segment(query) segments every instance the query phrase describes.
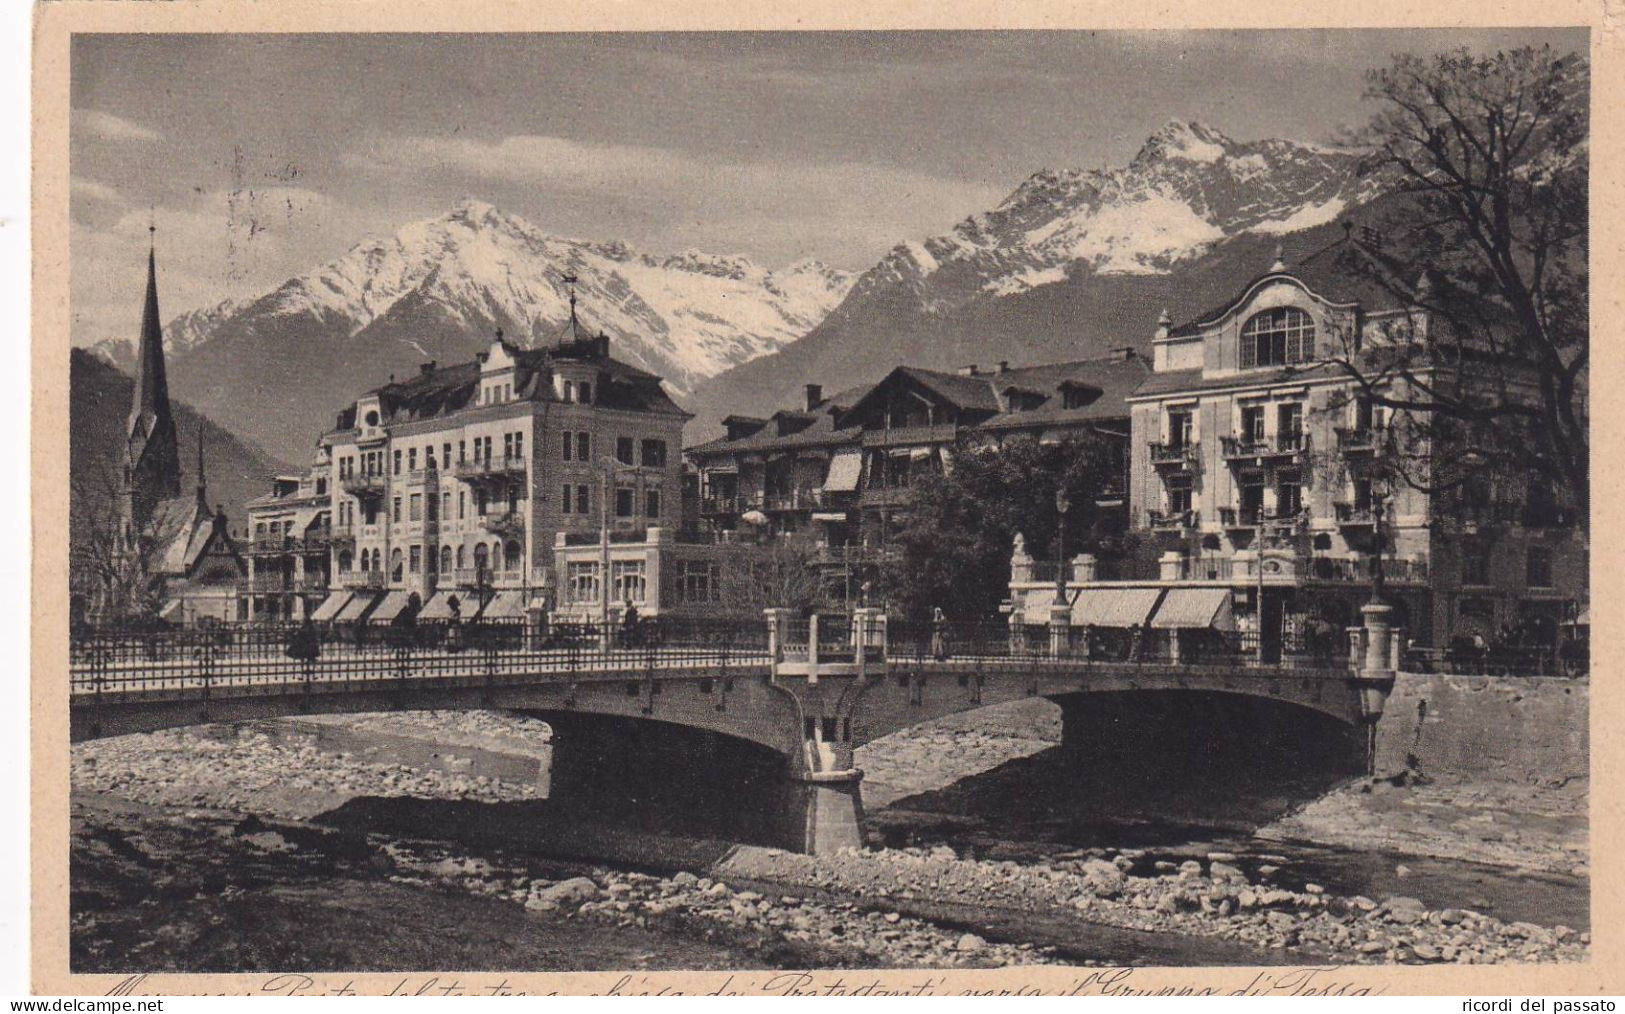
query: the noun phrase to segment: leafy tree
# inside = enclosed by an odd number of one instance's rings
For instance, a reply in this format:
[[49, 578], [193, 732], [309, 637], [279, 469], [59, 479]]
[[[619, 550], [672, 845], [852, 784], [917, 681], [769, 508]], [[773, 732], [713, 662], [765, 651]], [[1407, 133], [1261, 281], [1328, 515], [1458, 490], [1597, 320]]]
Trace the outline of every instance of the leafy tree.
[[1378, 348], [1359, 349], [1350, 340], [1337, 360], [1372, 402], [1391, 410], [1393, 432], [1400, 438], [1389, 464], [1398, 478], [1424, 488], [1522, 485], [1566, 492], [1586, 525], [1589, 502], [1587, 196], [1589, 66], [1584, 57], [1542, 47], [1478, 56], [1464, 49], [1429, 57], [1403, 55], [1368, 75], [1368, 96], [1380, 109], [1355, 139], [1369, 147], [1368, 170], [1397, 184], [1405, 199], [1381, 224], [1380, 235], [1398, 239], [1406, 251], [1404, 259], [1382, 253], [1349, 259], [1403, 302], [1427, 310], [1428, 333], [1419, 333], [1419, 317], [1400, 317], [1381, 325], [1390, 332]]
[[1090, 432], [1054, 444], [1021, 437], [995, 447], [962, 444], [954, 451], [952, 469], [927, 475], [915, 485], [912, 507], [894, 541], [899, 550], [881, 574], [888, 602], [894, 611], [914, 620], [928, 619], [937, 607], [954, 620], [996, 619], [998, 604], [1007, 597], [1012, 542], [1017, 532], [1024, 534], [1029, 552], [1041, 559], [1055, 559], [1058, 524], [1056, 489], [1067, 493], [1065, 555], [1089, 551], [1113, 556], [1127, 551], [1131, 545], [1122, 504], [1127, 473], [1123, 442]]

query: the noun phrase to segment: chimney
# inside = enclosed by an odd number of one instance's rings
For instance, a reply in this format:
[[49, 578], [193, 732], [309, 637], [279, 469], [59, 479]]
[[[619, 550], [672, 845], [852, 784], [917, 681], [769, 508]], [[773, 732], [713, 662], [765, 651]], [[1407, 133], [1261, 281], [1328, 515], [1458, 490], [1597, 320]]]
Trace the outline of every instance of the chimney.
[[959, 368], [957, 372], [962, 376], [968, 376], [973, 377], [979, 375], [979, 368], [977, 364], [969, 364]]
[[1164, 308], [1157, 319], [1156, 324], [1156, 329], [1154, 337], [1157, 339], [1165, 339], [1169, 337], [1172, 323], [1172, 319], [1168, 310]]
[[999, 361], [997, 365], [997, 374], [1006, 374], [1009, 370], [1009, 365], [1008, 361]]
[[434, 371], [437, 362], [432, 360], [420, 365], [420, 375], [426, 375]]
[[822, 390], [821, 385], [815, 384], [805, 384], [805, 406], [807, 411], [811, 411], [815, 409], [822, 400]]

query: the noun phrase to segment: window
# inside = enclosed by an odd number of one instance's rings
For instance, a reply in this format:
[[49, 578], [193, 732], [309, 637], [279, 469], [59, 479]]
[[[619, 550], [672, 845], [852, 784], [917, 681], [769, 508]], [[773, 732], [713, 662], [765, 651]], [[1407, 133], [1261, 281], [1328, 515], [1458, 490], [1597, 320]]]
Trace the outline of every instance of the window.
[[408, 450], [408, 472], [414, 472], [417, 470], [417, 448], [412, 448]]
[[1490, 585], [1491, 555], [1489, 545], [1485, 540], [1475, 538], [1464, 541], [1462, 545], [1462, 584], [1467, 585]]
[[477, 516], [484, 517], [487, 512], [487, 493], [484, 488], [480, 488], [475, 491], [475, 511]]
[[338, 570], [342, 573], [346, 573], [350, 571], [352, 566], [352, 555], [348, 549], [340, 551], [337, 557]]
[[394, 581], [400, 581], [403, 577], [403, 555], [400, 549], [396, 548], [392, 553], [390, 558], [391, 562], [391, 579]]
[[458, 462], [460, 463], [466, 460], [466, 441], [460, 440], [458, 443]]
[[634, 464], [634, 441], [632, 437], [617, 437], [616, 450], [616, 458], [621, 464], [628, 465]]
[[415, 574], [421, 572], [422, 562], [422, 546], [415, 544], [409, 547], [409, 572]]
[[1193, 415], [1187, 411], [1170, 411], [1167, 418], [1168, 422], [1168, 442], [1173, 449], [1187, 447], [1192, 444], [1193, 430]]
[[581, 514], [587, 514], [591, 513], [590, 495], [590, 487], [586, 484], [580, 484], [576, 486], [577, 504], [577, 512]]
[[452, 516], [451, 505], [451, 492], [449, 490], [442, 492], [440, 517], [445, 519], [450, 520]]
[[401, 514], [402, 501], [401, 497], [397, 496], [393, 498], [392, 507], [392, 522], [396, 523], [400, 523], [402, 519]]
[[430, 471], [436, 470], [435, 448], [431, 445], [425, 447], [425, 468]]
[[665, 440], [655, 439], [644, 439], [641, 446], [642, 456], [642, 465], [648, 467], [665, 467], [667, 460], [667, 446]]
[[1296, 515], [1302, 511], [1302, 497], [1301, 474], [1295, 471], [1281, 471], [1277, 477], [1277, 491], [1276, 516], [1285, 518]]
[[1526, 580], [1529, 588], [1552, 588], [1552, 562], [1551, 551], [1547, 546], [1528, 546], [1526, 561]]
[[458, 508], [457, 515], [460, 520], [466, 517], [466, 490], [458, 490]]
[[1192, 490], [1189, 476], [1174, 476], [1169, 479], [1166, 490], [1166, 501], [1168, 513], [1172, 515], [1182, 515], [1191, 509], [1192, 501]]
[[316, 480], [316, 494], [319, 496], [325, 495], [327, 491], [327, 479], [319, 476]]
[[628, 488], [617, 488], [615, 492], [615, 515], [620, 518], [628, 518], [633, 516], [635, 505], [634, 501], [635, 491]]
[[682, 601], [690, 603], [706, 603], [720, 601], [720, 586], [718, 566], [714, 561], [683, 561], [680, 569], [678, 590]]
[[1242, 524], [1255, 524], [1263, 508], [1264, 481], [1261, 474], [1254, 473], [1241, 478], [1240, 493], [1240, 509]]
[[514, 434], [510, 433], [504, 433], [504, 459], [512, 459], [517, 456], [514, 447]]
[[561, 505], [561, 513], [568, 514], [572, 513], [572, 488], [570, 484], [564, 484], [562, 488]]
[[1303, 404], [1295, 402], [1279, 404], [1277, 411], [1277, 439], [1279, 447], [1283, 450], [1298, 449], [1303, 443]]
[[611, 563], [611, 575], [614, 600], [618, 602], [630, 601], [641, 604], [645, 598], [645, 565], [643, 560], [618, 560]]
[[524, 432], [516, 432], [513, 436], [513, 458], [524, 458]]
[[483, 543], [476, 545], [473, 551], [473, 560], [476, 571], [483, 573], [489, 570], [489, 551]]
[[578, 400], [582, 403], [591, 403], [591, 384], [581, 381], [578, 385]]
[[1240, 366], [1245, 367], [1282, 365], [1307, 361], [1312, 356], [1315, 330], [1311, 318], [1302, 310], [1291, 307], [1280, 307], [1256, 313], [1244, 326], [1241, 333]]
[[452, 463], [451, 443], [448, 441], [442, 445], [442, 456], [441, 460], [444, 466], [449, 468]]
[[578, 461], [587, 462], [591, 460], [591, 441], [590, 434], [586, 432], [580, 432], [576, 434], [576, 456]]
[[522, 547], [518, 541], [509, 541], [504, 546], [504, 568], [510, 572], [520, 570], [522, 563]]
[[409, 520], [413, 522], [417, 522], [422, 520], [422, 495], [418, 493], [412, 493], [409, 498]]
[[569, 431], [562, 431], [562, 460], [567, 462], [572, 460], [573, 440], [573, 434]]
[[441, 575], [448, 575], [452, 572], [453, 555], [451, 546], [441, 546], [439, 568]]
[[1265, 416], [1263, 406], [1244, 406], [1241, 410], [1241, 425], [1240, 434], [1243, 444], [1258, 445], [1263, 443], [1265, 439]]
[[399, 475], [402, 469], [402, 453], [399, 449], [393, 452], [393, 470], [394, 474]]
[[1371, 510], [1374, 505], [1372, 494], [1373, 488], [1371, 478], [1364, 476], [1360, 476], [1353, 479], [1352, 485], [1353, 489], [1353, 509], [1362, 512]]
[[568, 589], [571, 601], [578, 603], [598, 601], [599, 570], [597, 562], [570, 562], [568, 566]]
[[657, 489], [651, 489], [646, 491], [646, 505], [645, 514], [648, 519], [658, 519], [660, 516], [660, 491]]

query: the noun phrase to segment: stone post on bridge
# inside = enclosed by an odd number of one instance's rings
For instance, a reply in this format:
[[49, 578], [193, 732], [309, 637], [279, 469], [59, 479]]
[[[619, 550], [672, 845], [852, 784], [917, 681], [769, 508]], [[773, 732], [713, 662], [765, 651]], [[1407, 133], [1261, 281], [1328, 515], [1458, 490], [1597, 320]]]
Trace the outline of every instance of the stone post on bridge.
[[1376, 726], [1383, 713], [1386, 701], [1394, 685], [1400, 652], [1398, 643], [1400, 632], [1391, 626], [1392, 607], [1379, 602], [1369, 602], [1361, 608], [1363, 627], [1351, 629], [1350, 657], [1353, 681], [1358, 692], [1361, 714], [1367, 730], [1367, 766], [1369, 771], [1374, 763]]
[[1050, 606], [1049, 617], [1050, 655], [1056, 658], [1064, 657], [1070, 653], [1071, 614], [1070, 607], [1064, 599], [1059, 599]]
[[782, 650], [786, 635], [790, 610], [782, 608], [767, 608], [763, 610], [767, 625], [767, 652], [772, 662], [776, 663], [782, 660]]

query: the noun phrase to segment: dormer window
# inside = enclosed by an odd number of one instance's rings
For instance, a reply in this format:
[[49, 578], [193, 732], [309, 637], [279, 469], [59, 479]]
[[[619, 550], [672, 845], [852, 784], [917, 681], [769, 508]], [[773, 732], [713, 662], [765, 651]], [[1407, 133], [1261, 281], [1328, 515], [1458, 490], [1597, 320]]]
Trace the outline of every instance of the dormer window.
[[1285, 365], [1308, 361], [1313, 355], [1315, 331], [1314, 323], [1308, 314], [1294, 307], [1280, 307], [1260, 312], [1249, 319], [1242, 329], [1240, 347], [1240, 364], [1241, 368]]

